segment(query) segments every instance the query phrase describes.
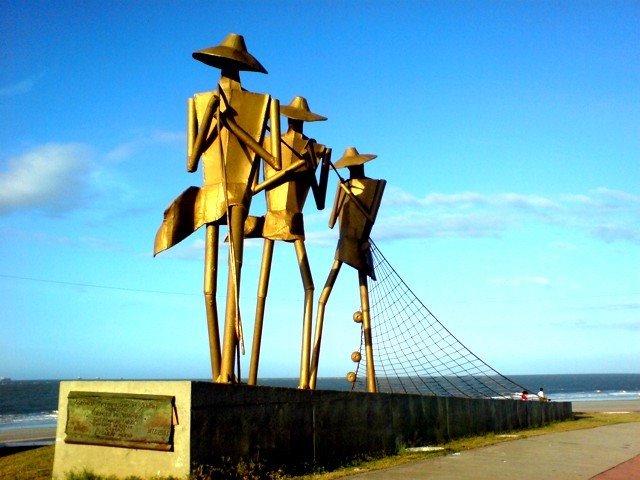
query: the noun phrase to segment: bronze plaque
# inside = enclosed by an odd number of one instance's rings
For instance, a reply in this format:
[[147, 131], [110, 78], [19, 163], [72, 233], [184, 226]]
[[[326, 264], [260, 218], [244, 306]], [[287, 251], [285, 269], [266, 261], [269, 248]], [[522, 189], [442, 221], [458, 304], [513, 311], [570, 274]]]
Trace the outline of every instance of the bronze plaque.
[[174, 397], [170, 396], [72, 391], [68, 396], [66, 435], [65, 442], [70, 443], [171, 451], [173, 446], [174, 411]]

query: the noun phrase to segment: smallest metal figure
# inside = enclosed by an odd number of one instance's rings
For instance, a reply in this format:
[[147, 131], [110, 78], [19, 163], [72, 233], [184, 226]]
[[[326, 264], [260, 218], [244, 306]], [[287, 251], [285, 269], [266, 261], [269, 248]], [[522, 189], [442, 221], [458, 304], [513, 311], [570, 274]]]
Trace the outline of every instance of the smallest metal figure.
[[335, 168], [348, 167], [350, 175], [349, 180], [340, 180], [328, 226], [332, 229], [338, 219], [340, 226], [340, 234], [333, 265], [319, 299], [309, 383], [310, 388], [315, 389], [316, 385], [325, 307], [343, 262], [358, 270], [363, 334], [364, 332], [367, 375], [367, 391], [376, 392], [375, 370], [374, 365], [367, 276], [375, 279], [373, 261], [370, 249], [369, 237], [377, 215], [386, 183], [385, 180], [372, 179], [365, 176], [363, 164], [377, 157], [372, 154], [359, 154], [355, 147], [348, 147], [341, 158], [335, 163]]

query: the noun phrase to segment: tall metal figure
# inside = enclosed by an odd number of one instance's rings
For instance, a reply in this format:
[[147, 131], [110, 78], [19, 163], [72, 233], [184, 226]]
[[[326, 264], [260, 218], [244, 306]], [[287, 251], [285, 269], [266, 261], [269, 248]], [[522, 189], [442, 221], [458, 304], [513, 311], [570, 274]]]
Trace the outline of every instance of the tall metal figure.
[[328, 226], [332, 229], [338, 219], [340, 226], [340, 235], [333, 265], [319, 299], [309, 384], [312, 389], [316, 387], [319, 359], [325, 308], [343, 262], [358, 270], [363, 333], [364, 335], [367, 372], [367, 391], [376, 392], [375, 373], [371, 329], [367, 275], [375, 280], [375, 276], [369, 240], [370, 234], [377, 215], [386, 183], [386, 180], [377, 180], [366, 177], [364, 171], [364, 163], [376, 158], [374, 154], [359, 154], [355, 147], [349, 147], [335, 165], [336, 168], [348, 167], [351, 177], [346, 181], [340, 180]]
[[[246, 235], [264, 238], [263, 254], [258, 289], [249, 377], [247, 382], [251, 385], [256, 385], [265, 308], [274, 246], [276, 240], [294, 243], [304, 289], [304, 307], [299, 388], [308, 388], [309, 370], [311, 351], [312, 319], [314, 287], [305, 245], [304, 225], [302, 212], [309, 190], [311, 189], [318, 209], [324, 210], [330, 161], [331, 149], [317, 143], [303, 134], [303, 122], [323, 121], [327, 118], [311, 112], [305, 97], [296, 96], [288, 106], [282, 106], [280, 110], [282, 115], [288, 118], [288, 130], [282, 137], [282, 170], [277, 170], [266, 162], [264, 166], [264, 181], [254, 192], [265, 188], [267, 211], [257, 231]], [[320, 179], [316, 179], [315, 172], [321, 162]]]
[[[232, 32], [219, 45], [194, 52], [193, 58], [222, 71], [217, 90], [196, 94], [188, 100], [188, 148], [187, 171], [196, 172], [200, 158], [203, 164], [204, 183], [202, 187], [190, 187], [165, 210], [163, 222], [155, 237], [154, 255], [178, 243], [201, 226], [206, 225], [204, 289], [213, 380], [224, 383], [236, 381], [234, 362], [242, 336], [239, 302], [240, 278], [243, 254], [244, 224], [258, 178], [260, 158], [276, 170], [280, 168], [279, 107], [278, 101], [265, 94], [252, 93], [242, 88], [239, 71], [268, 72], [247, 50], [243, 37]], [[229, 266], [223, 343], [221, 352], [220, 346], [216, 298], [219, 227], [223, 224], [229, 224]], [[272, 143], [270, 152], [262, 146], [269, 120]]]

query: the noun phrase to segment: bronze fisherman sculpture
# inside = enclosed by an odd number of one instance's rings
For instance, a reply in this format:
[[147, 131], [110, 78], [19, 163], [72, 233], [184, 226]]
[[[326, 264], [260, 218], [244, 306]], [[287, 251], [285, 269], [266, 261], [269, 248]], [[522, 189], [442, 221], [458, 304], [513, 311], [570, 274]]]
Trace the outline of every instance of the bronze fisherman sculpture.
[[[188, 101], [188, 149], [187, 170], [193, 173], [196, 169], [201, 158], [203, 164], [204, 186], [187, 188], [165, 211], [164, 220], [156, 235], [154, 255], [175, 245], [201, 226], [206, 224], [204, 290], [210, 348], [213, 381], [225, 383], [236, 381], [234, 364], [242, 339], [242, 327], [239, 306], [239, 296], [244, 237], [244, 223], [248, 213], [259, 170], [259, 157], [276, 170], [280, 169], [279, 107], [278, 101], [265, 94], [252, 93], [242, 89], [239, 71], [251, 71], [267, 73], [263, 66], [247, 51], [243, 37], [235, 34], [229, 34], [220, 45], [194, 52], [193, 57], [207, 65], [221, 69], [221, 74], [217, 90], [197, 94]], [[219, 226], [227, 223], [229, 232], [229, 268], [223, 341], [220, 350], [217, 306], [216, 302]], [[269, 121], [271, 132], [271, 148], [268, 152], [262, 145]]]
[[[264, 217], [256, 220], [260, 224], [246, 236], [264, 238], [263, 254], [259, 280], [250, 367], [248, 384], [256, 385], [264, 316], [274, 245], [275, 240], [293, 243], [294, 245], [304, 290], [304, 303], [299, 388], [308, 388], [309, 368], [311, 351], [312, 317], [314, 287], [305, 244], [303, 216], [302, 212], [309, 190], [311, 190], [318, 210], [324, 210], [329, 169], [331, 150], [325, 146], [317, 143], [303, 134], [303, 122], [323, 121], [327, 118], [311, 112], [305, 97], [296, 96], [289, 105], [281, 107], [281, 114], [288, 118], [288, 131], [281, 136], [282, 146], [282, 170], [277, 170], [265, 162], [264, 169], [264, 181], [261, 186], [268, 189], [266, 193], [267, 212]], [[320, 180], [316, 180], [315, 171], [320, 164]]]
[[[360, 154], [351, 146], [334, 167], [331, 162], [331, 149], [303, 135], [303, 122], [327, 120], [310, 110], [305, 97], [295, 97], [290, 104], [281, 108], [278, 101], [269, 95], [250, 92], [242, 88], [239, 71], [268, 72], [247, 50], [243, 37], [230, 33], [219, 45], [194, 52], [193, 58], [220, 70], [220, 78], [216, 90], [196, 94], [188, 100], [187, 153], [187, 170], [194, 173], [201, 162], [204, 181], [201, 187], [189, 187], [169, 205], [155, 237], [154, 255], [174, 246], [205, 225], [204, 294], [213, 381], [232, 384], [240, 380], [240, 351], [244, 349], [242, 322], [239, 305], [241, 274], [245, 238], [264, 238], [264, 244], [258, 290], [248, 384], [256, 385], [267, 293], [275, 240], [294, 244], [304, 291], [304, 305], [302, 325], [299, 388], [316, 388], [325, 307], [341, 266], [345, 262], [358, 270], [367, 366], [367, 389], [375, 392], [375, 376], [368, 297], [367, 275], [375, 279], [368, 239], [377, 214], [386, 182], [365, 177], [363, 164], [376, 156]], [[329, 224], [331, 228], [340, 221], [340, 237], [333, 265], [319, 300], [312, 351], [312, 330], [314, 286], [306, 249], [302, 209], [311, 189], [318, 209], [324, 209], [329, 168], [335, 168], [347, 167], [351, 173], [348, 181], [340, 180]], [[216, 299], [218, 263], [219, 226], [227, 224], [229, 248], [225, 315], [221, 343]], [[252, 197], [265, 190], [267, 211], [263, 217], [248, 216]], [[280, 134], [280, 113], [288, 119], [287, 132]], [[260, 163], [263, 163], [263, 181], [259, 183]], [[319, 180], [315, 175], [320, 166]]]
[[370, 250], [369, 237], [380, 205], [386, 182], [366, 177], [363, 164], [377, 157], [372, 154], [361, 154], [353, 147], [349, 147], [336, 163], [335, 168], [348, 167], [350, 174], [349, 180], [345, 181], [340, 180], [329, 222], [330, 229], [339, 221], [340, 227], [340, 234], [333, 264], [319, 299], [309, 384], [312, 389], [316, 387], [325, 308], [343, 262], [358, 270], [363, 335], [364, 333], [367, 374], [367, 391], [375, 392], [376, 388], [367, 277], [375, 278], [372, 256]]

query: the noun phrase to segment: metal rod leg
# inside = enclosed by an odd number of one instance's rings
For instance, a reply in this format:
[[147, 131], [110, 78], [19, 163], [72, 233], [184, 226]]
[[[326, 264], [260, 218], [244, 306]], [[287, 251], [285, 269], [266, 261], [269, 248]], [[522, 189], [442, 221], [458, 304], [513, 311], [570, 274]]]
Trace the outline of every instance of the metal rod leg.
[[257, 385], [257, 375], [259, 363], [260, 351], [266, 299], [268, 292], [268, 288], [274, 245], [274, 241], [270, 239], [265, 239], [258, 287], [257, 299], [252, 347], [248, 385]]
[[362, 324], [365, 342], [365, 346], [367, 377], [367, 391], [372, 393], [376, 392], [376, 384], [374, 362], [371, 327], [371, 322], [369, 306], [367, 275], [365, 272], [359, 271], [359, 283], [361, 306], [363, 320]]
[[324, 316], [325, 307], [340, 270], [342, 262], [335, 260], [319, 299], [317, 315], [312, 358], [310, 371], [309, 384], [309, 389], [315, 389], [317, 382], [317, 375], [322, 335]]
[[212, 373], [212, 378], [214, 382], [219, 375], [221, 358], [218, 318], [216, 295], [217, 289], [218, 244], [219, 232], [217, 225], [208, 224], [206, 228], [205, 247], [204, 293], [210, 352], [210, 357]]
[[231, 383], [237, 381], [235, 375], [234, 362], [239, 340], [238, 332], [239, 308], [237, 301], [240, 287], [240, 277], [242, 262], [244, 232], [243, 227], [245, 215], [245, 209], [240, 205], [234, 205], [229, 208], [229, 267], [223, 343], [220, 375], [217, 381], [221, 383]]
[[312, 276], [304, 242], [305, 241], [299, 239], [294, 242], [296, 253], [304, 288], [304, 306], [300, 373], [299, 388], [304, 389], [309, 388], [309, 374], [311, 350], [312, 322], [314, 286]]

